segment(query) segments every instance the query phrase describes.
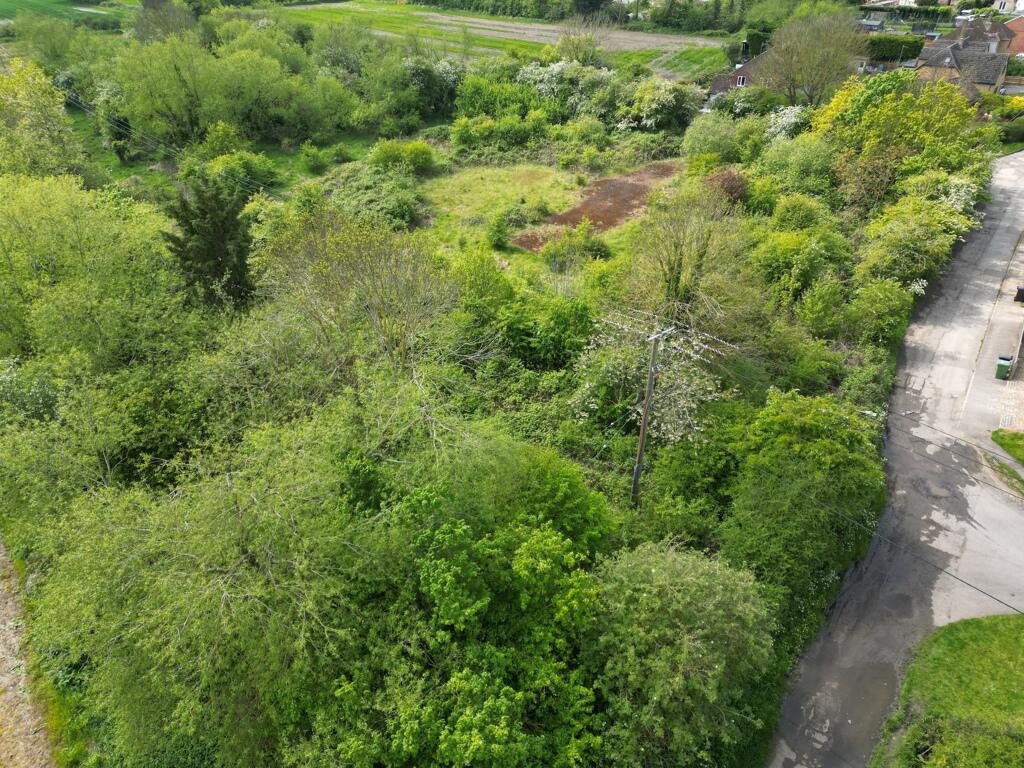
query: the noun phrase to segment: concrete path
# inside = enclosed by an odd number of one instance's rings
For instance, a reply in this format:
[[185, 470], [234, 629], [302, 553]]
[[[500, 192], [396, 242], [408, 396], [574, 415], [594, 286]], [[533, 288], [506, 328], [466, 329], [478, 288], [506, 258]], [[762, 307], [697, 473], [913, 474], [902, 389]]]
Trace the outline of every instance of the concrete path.
[[999, 482], [983, 450], [1007, 458], [989, 437], [1000, 425], [1024, 429], [1024, 381], [998, 381], [993, 377], [998, 353], [1015, 353], [1024, 321], [1024, 306], [1011, 301], [1017, 284], [1024, 285], [1024, 248], [1018, 248], [1024, 225], [1024, 152], [998, 160], [983, 227], [971, 235], [947, 271], [916, 312], [904, 344], [890, 407], [887, 454], [890, 501], [868, 554], [848, 575], [823, 631], [809, 647], [790, 679], [791, 688], [784, 701], [769, 768], [863, 768], [876, 743], [884, 720], [894, 707], [909, 650], [936, 627], [964, 618], [1009, 612], [1011, 608], [938, 570], [937, 565], [1003, 601], [1024, 611], [1024, 500]]

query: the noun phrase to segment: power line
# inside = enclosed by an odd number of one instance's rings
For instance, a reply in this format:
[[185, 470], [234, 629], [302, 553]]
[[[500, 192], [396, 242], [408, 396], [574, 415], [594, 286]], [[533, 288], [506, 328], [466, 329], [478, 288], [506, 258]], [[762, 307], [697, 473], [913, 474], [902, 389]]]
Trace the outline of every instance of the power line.
[[[71, 91], [61, 91], [65, 98], [79, 108], [94, 118], [105, 122], [116, 130], [123, 131], [142, 139], [142, 143], [152, 150], [161, 149], [169, 154], [180, 163], [188, 157], [184, 152], [165, 142], [149, 136], [121, 119], [109, 117], [101, 114], [95, 107], [86, 103], [80, 99]], [[281, 198], [271, 192], [264, 186], [251, 184], [246, 179], [236, 179], [236, 185], [251, 195], [262, 193], [280, 202]]]
[[[976, 483], [987, 486], [993, 489], [1024, 502], [1024, 497], [1005, 488], [994, 484], [980, 478], [960, 467], [940, 461], [932, 456], [909, 449], [911, 453], [918, 457], [955, 471], [966, 476]], [[981, 466], [987, 466], [981, 460], [951, 450], [946, 446], [921, 438], [902, 428], [890, 425], [890, 429], [906, 434], [936, 447], [948, 450], [955, 455], [975, 463]]]
[[[820, 508], [858, 526], [873, 536], [952, 578], [958, 582], [1000, 604], [1017, 614], [1024, 615], [1024, 611], [965, 579], [943, 566], [922, 555], [911, 550], [908, 544], [900, 542], [882, 533], [877, 526], [869, 526], [862, 521], [848, 515], [824, 503], [819, 501]], [[998, 486], [976, 477], [967, 470], [940, 461], [931, 456], [921, 454], [911, 449], [911, 453], [943, 467], [961, 472], [974, 481], [983, 484], [1020, 500], [1024, 502], [1024, 497]], [[717, 338], [691, 328], [686, 328], [696, 333], [724, 344], [738, 350], [736, 346]], [[984, 466], [979, 459], [952, 451], [957, 455]], [[951, 450], [949, 446], [945, 446], [928, 440], [924, 438], [918, 438], [930, 444], [947, 450]], [[890, 423], [890, 428], [903, 432], [913, 437], [919, 437]], [[726, 356], [721, 350], [709, 346], [707, 348], [719, 355]], [[936, 428], [934, 429], [956, 440], [962, 439]], [[726, 452], [732, 454], [735, 459], [742, 460], [732, 451], [725, 447]], [[685, 329], [672, 329], [666, 336], [675, 331]], [[637, 329], [628, 328], [636, 333]], [[638, 318], [628, 318], [634, 321]]]
[[974, 442], [965, 438], [943, 430], [919, 419], [907, 415], [903, 413], [893, 413], [894, 416], [908, 420], [927, 428], [949, 437], [955, 441], [969, 445], [980, 451], [1001, 459], [1004, 457], [998, 455], [990, 449], [985, 448]]
[[[942, 467], [953, 470], [978, 484], [987, 486], [1006, 495], [1024, 502], [1024, 496], [1019, 495], [1003, 487], [994, 484], [980, 478], [965, 469], [953, 464], [948, 464], [937, 459], [932, 456], [908, 449], [913, 455]], [[897, 427], [892, 427], [897, 431], [915, 437], [912, 433]], [[930, 445], [948, 449], [948, 447], [925, 440]], [[970, 459], [981, 466], [985, 466], [983, 463], [976, 459]], [[965, 458], [969, 458], [960, 454], [954, 454]]]
[[[895, 547], [899, 550], [949, 576], [959, 582], [985, 596], [1001, 604], [1015, 613], [1024, 615], [1024, 611], [963, 578], [928, 558], [909, 549], [909, 545], [887, 536], [878, 529], [877, 525], [873, 527], [821, 501], [817, 501], [816, 504], [823, 510], [841, 518], [861, 528], [881, 540]], [[778, 475], [774, 475], [774, 479], [780, 479]], [[726, 452], [733, 453], [726, 448]], [[734, 454], [734, 458], [739, 458]]]

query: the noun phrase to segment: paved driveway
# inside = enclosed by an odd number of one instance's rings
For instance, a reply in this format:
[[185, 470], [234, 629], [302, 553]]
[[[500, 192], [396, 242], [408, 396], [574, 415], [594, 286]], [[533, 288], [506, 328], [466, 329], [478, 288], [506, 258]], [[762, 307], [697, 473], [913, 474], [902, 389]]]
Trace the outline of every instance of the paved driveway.
[[848, 575], [823, 631], [809, 647], [791, 678], [769, 768], [863, 768], [875, 744], [883, 722], [894, 706], [909, 649], [937, 627], [964, 618], [1009, 612], [1009, 608], [932, 566], [940, 566], [1000, 600], [1024, 610], [1024, 501], [1004, 487], [989, 467], [984, 451], [1004, 455], [989, 437], [998, 426], [1024, 427], [1024, 370], [1016, 372], [1022, 381], [998, 381], [994, 377], [996, 355], [1015, 352], [1024, 322], [1024, 305], [1012, 302], [1017, 283], [1024, 285], [1024, 248], [1018, 248], [1024, 225], [1024, 152], [998, 160], [983, 227], [972, 235], [915, 315], [904, 344], [890, 409], [887, 454], [890, 501], [868, 555]]

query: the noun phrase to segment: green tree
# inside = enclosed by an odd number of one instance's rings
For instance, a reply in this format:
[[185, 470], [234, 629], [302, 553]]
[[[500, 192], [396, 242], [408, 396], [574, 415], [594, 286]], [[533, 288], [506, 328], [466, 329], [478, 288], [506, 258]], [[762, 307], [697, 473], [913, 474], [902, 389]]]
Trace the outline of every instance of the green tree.
[[180, 231], [166, 234], [172, 253], [177, 257], [187, 281], [210, 304], [230, 303], [242, 306], [250, 299], [253, 287], [248, 264], [251, 236], [243, 212], [250, 193], [229, 175], [213, 173], [204, 169], [193, 174], [186, 189], [181, 192], [171, 211]]
[[63, 98], [41, 69], [34, 64], [19, 58], [13, 58], [5, 66], [0, 62], [0, 174], [17, 173], [39, 176], [62, 173], [72, 169], [81, 161], [81, 151], [63, 107]]
[[826, 13], [790, 20], [773, 34], [771, 44], [758, 73], [773, 88], [785, 93], [793, 106], [802, 100], [817, 107], [828, 94], [830, 89], [842, 82], [851, 70], [853, 59], [865, 49], [865, 36], [856, 29], [856, 21], [852, 15], [844, 12]]
[[84, 191], [74, 177], [53, 177], [36, 180], [13, 176], [0, 177], [0, 313], [0, 355], [69, 355], [84, 361], [94, 371], [113, 371], [129, 361], [156, 357], [174, 344], [175, 324], [166, 324], [166, 318], [178, 316], [182, 330], [190, 325], [181, 305], [181, 283], [161, 236], [167, 221], [149, 206], [136, 204], [110, 192]]
[[750, 568], [762, 583], [772, 586], [779, 604], [779, 624], [788, 650], [798, 647], [814, 629], [844, 570], [867, 544], [884, 499], [884, 475], [874, 441], [874, 428], [850, 409], [826, 398], [775, 392], [750, 426], [740, 453], [747, 453], [733, 489], [733, 505], [720, 531], [722, 558], [736, 567]]
[[744, 702], [754, 681], [771, 658], [770, 613], [751, 574], [731, 569], [721, 563], [664, 543], [642, 545], [633, 550], [623, 550], [601, 564], [596, 575], [601, 610], [594, 634], [586, 646], [584, 662], [594, 675], [602, 738], [598, 761], [599, 765], [638, 767], [700, 766], [711, 764], [749, 729], [750, 710]]

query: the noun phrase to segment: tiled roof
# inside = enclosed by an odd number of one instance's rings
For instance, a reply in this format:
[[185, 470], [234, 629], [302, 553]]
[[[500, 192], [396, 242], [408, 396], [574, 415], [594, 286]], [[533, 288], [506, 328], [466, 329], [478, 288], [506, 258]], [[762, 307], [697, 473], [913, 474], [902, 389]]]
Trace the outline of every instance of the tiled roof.
[[963, 22], [960, 26], [946, 35], [943, 39], [954, 40], [967, 40], [977, 42], [986, 42], [993, 39], [1003, 41], [1011, 40], [1014, 36], [1014, 32], [1003, 23], [985, 18], [973, 18]]
[[1004, 73], [1010, 56], [1006, 53], [994, 53], [970, 47], [965, 47], [958, 41], [944, 41], [924, 48], [918, 60], [918, 67], [923, 66], [954, 69], [974, 83], [989, 85], [995, 85]]

